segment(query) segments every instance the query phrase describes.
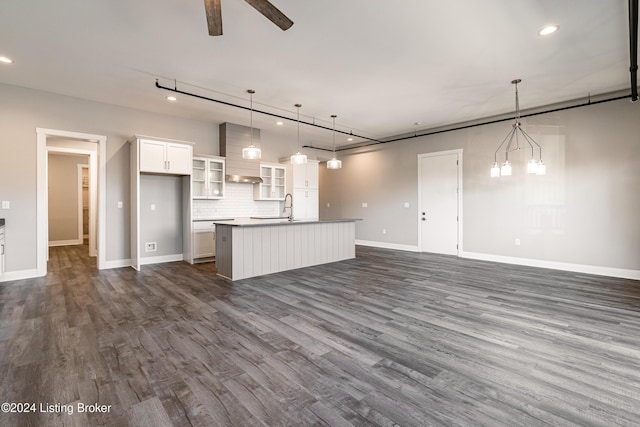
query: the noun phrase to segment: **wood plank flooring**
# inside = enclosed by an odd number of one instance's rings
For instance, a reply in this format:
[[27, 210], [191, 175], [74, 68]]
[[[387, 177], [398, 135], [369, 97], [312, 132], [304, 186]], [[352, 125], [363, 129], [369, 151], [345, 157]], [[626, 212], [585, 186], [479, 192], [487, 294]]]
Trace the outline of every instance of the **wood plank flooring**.
[[0, 401], [69, 405], [76, 409], [78, 403], [112, 405], [106, 413], [0, 413], [0, 426], [470, 426], [640, 426], [640, 282], [424, 254], [358, 247], [357, 259], [234, 282], [215, 277], [213, 264], [190, 265], [181, 262], [143, 267], [142, 273], [128, 268], [97, 271], [84, 246], [52, 248], [48, 277], [0, 284]]

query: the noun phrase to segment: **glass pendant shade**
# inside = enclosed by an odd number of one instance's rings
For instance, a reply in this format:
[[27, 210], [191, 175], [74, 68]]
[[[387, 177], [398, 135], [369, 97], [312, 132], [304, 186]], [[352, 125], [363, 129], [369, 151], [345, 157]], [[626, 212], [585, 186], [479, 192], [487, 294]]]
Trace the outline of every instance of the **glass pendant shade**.
[[291, 164], [298, 165], [307, 163], [307, 156], [298, 151], [297, 153], [291, 156]]
[[500, 177], [500, 167], [497, 162], [494, 162], [491, 168], [491, 171], [490, 176], [493, 177]]
[[511, 176], [512, 174], [512, 166], [511, 164], [507, 159], [501, 167], [500, 172], [501, 176]]
[[328, 161], [327, 162], [327, 168], [330, 169], [341, 169], [342, 167], [342, 161], [337, 159], [334, 156], [334, 158]]
[[540, 163], [539, 161], [538, 166], [536, 172], [537, 175], [546, 175], [546, 165], [540, 159]]
[[256, 159], [260, 159], [261, 157], [261, 149], [256, 147], [252, 144], [248, 147], [246, 147], [242, 149], [242, 155], [243, 159], [249, 159], [251, 160]]
[[532, 158], [528, 163], [527, 166], [527, 173], [530, 174], [536, 174], [538, 170], [538, 162], [537, 160]]

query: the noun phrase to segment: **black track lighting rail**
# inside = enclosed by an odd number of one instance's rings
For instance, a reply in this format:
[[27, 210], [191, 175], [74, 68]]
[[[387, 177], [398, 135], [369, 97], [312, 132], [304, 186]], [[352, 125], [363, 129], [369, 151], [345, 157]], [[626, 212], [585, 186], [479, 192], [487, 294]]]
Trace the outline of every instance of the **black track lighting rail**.
[[[155, 84], [157, 89], [167, 90], [175, 93], [209, 101], [232, 107], [243, 109], [248, 111], [251, 109], [245, 106], [200, 95], [181, 90], [176, 87], [169, 87], [161, 85], [157, 78]], [[297, 119], [270, 112], [253, 109], [253, 112], [297, 123]], [[383, 142], [375, 139], [345, 131], [337, 130], [336, 128], [336, 132], [354, 137], [363, 139], [367, 141], [378, 142]], [[311, 122], [300, 121], [300, 124], [302, 124], [330, 131], [334, 130], [330, 127], [328, 127]]]
[[629, 40], [630, 52], [630, 68], [631, 90], [631, 101], [635, 103], [638, 99], [638, 85], [637, 80], [638, 64], [638, 60], [637, 56], [638, 52], [638, 0], [629, 0], [629, 34], [630, 42]]
[[[429, 131], [422, 133], [418, 133], [408, 136], [400, 137], [382, 141], [376, 141], [371, 143], [359, 144], [347, 147], [336, 149], [336, 152], [351, 150], [377, 145], [412, 139], [420, 137], [450, 132], [509, 121], [513, 121], [513, 116], [503, 118], [449, 128], [439, 130]], [[520, 115], [521, 118], [529, 117], [577, 108], [625, 99], [631, 98], [633, 95], [624, 95], [617, 97], [595, 101], [589, 101], [584, 103], [547, 110], [534, 112]], [[310, 146], [303, 146], [303, 148], [310, 148], [332, 152], [332, 149], [321, 148]]]

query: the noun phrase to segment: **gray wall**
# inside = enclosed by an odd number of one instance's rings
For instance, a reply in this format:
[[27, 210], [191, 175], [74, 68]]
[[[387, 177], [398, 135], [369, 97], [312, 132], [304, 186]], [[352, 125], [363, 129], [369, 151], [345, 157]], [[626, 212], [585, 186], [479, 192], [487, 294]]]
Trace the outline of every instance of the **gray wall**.
[[[140, 175], [140, 201], [141, 219], [140, 223], [141, 253], [141, 258], [180, 254], [183, 254], [182, 211], [182, 177], [144, 174]], [[145, 242], [157, 242], [157, 248], [156, 252], [145, 252]], [[151, 209], [151, 204], [155, 205], [156, 209]]]
[[[195, 151], [215, 155], [218, 151], [218, 124], [174, 117], [68, 97], [40, 91], [0, 84], [0, 130], [0, 200], [11, 200], [11, 210], [0, 210], [0, 217], [6, 218], [7, 272], [36, 269], [36, 127], [103, 135], [107, 136], [106, 261], [129, 259], [129, 147], [127, 141], [134, 133], [196, 142]], [[122, 210], [117, 207], [117, 201], [125, 202]]]
[[[218, 121], [199, 121], [148, 112], [8, 85], [0, 84], [0, 130], [0, 200], [11, 201], [11, 210], [0, 210], [0, 217], [6, 218], [7, 272], [36, 269], [36, 128], [43, 128], [103, 135], [107, 136], [106, 255], [107, 262], [130, 259], [129, 182], [129, 147], [127, 141], [133, 134], [139, 134], [195, 142], [194, 153], [215, 155], [219, 154]], [[264, 161], [274, 162], [295, 152], [296, 143], [295, 139], [285, 140], [271, 132], [263, 130], [261, 136]], [[118, 200], [125, 202], [122, 209], [117, 207]]]
[[78, 164], [88, 164], [88, 156], [63, 155], [50, 153], [48, 157], [48, 175], [49, 185], [48, 189], [49, 231], [49, 242], [83, 239], [78, 235], [78, 223], [80, 219], [78, 215]]
[[[459, 148], [464, 148], [464, 251], [640, 270], [640, 229], [636, 215], [640, 208], [636, 193], [640, 183], [640, 123], [637, 119], [639, 105], [623, 100], [526, 119], [524, 128], [544, 145], [548, 175], [540, 179], [515, 175], [510, 179], [491, 180], [488, 176], [494, 150], [510, 128], [508, 122], [379, 146], [359, 154], [341, 156], [345, 168], [328, 172], [322, 163], [320, 191], [321, 216], [342, 216], [364, 218], [357, 225], [357, 239], [417, 246], [417, 154]], [[0, 210], [0, 216], [7, 219], [7, 272], [36, 269], [36, 127], [107, 135], [107, 176], [106, 261], [129, 259], [129, 148], [126, 142], [135, 133], [196, 142], [194, 153], [218, 154], [218, 123], [185, 119], [0, 84], [0, 200], [11, 200], [11, 210]], [[274, 162], [295, 152], [296, 140], [286, 141], [267, 129], [261, 129], [263, 161]], [[516, 248], [513, 243], [517, 236], [523, 244]], [[124, 209], [117, 209], [117, 201], [124, 201]], [[361, 202], [368, 202], [368, 208], [361, 208]], [[403, 208], [403, 202], [410, 202], [410, 208]]]
[[[522, 170], [526, 164], [526, 154], [522, 152], [510, 157], [514, 164], [513, 177], [490, 178], [489, 173], [494, 151], [510, 129], [511, 122], [501, 123], [371, 147], [356, 154], [341, 153], [344, 168], [334, 172], [321, 167], [320, 199], [321, 215], [364, 218], [357, 226], [357, 239], [393, 244], [418, 246], [418, 154], [463, 148], [463, 250], [467, 252], [616, 268], [640, 270], [640, 199], [637, 195], [640, 184], [640, 105], [622, 100], [523, 119], [524, 129], [543, 146], [543, 158], [547, 166], [547, 176], [527, 176]], [[515, 246], [515, 238], [521, 239], [521, 246]], [[368, 208], [361, 208], [362, 202], [368, 202]], [[410, 202], [410, 208], [403, 208], [404, 202]]]

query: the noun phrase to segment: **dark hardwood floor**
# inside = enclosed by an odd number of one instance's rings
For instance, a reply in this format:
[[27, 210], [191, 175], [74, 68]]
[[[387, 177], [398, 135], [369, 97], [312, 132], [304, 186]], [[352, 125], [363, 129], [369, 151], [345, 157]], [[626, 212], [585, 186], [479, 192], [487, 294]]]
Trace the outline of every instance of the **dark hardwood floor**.
[[[640, 426], [640, 282], [422, 254], [358, 247], [357, 259], [234, 282], [214, 277], [214, 264], [189, 265], [181, 262], [143, 267], [142, 273], [128, 268], [97, 271], [83, 246], [52, 249], [48, 277], [0, 284], [0, 401], [70, 405], [75, 413], [0, 413], [0, 426], [303, 426], [320, 425], [343, 426], [566, 426]], [[109, 413], [77, 413], [77, 403], [111, 405]]]

